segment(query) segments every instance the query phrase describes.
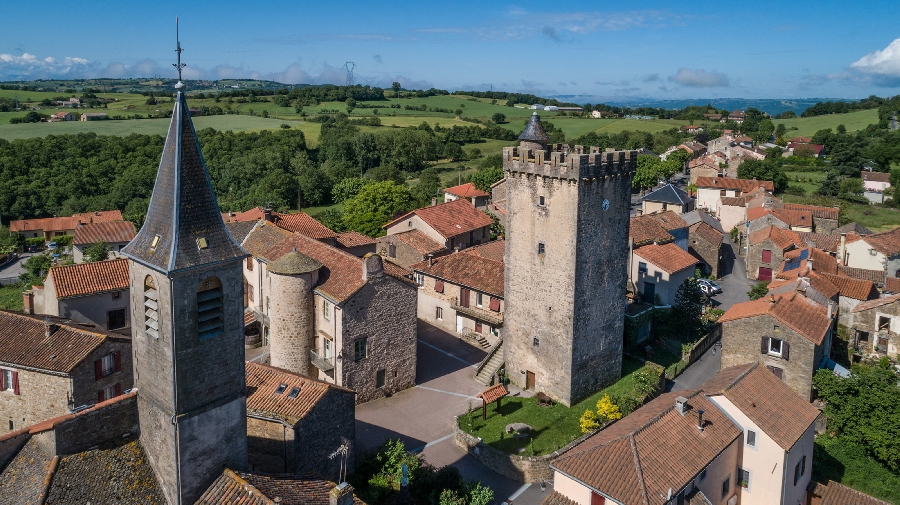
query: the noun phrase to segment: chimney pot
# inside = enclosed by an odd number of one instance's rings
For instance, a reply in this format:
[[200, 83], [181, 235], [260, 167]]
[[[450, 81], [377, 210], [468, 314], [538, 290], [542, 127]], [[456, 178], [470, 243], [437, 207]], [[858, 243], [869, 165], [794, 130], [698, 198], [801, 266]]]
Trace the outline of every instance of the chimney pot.
[[28, 290], [23, 293], [23, 304], [25, 314], [33, 315], [35, 311], [34, 308], [34, 294], [33, 290]]
[[703, 418], [704, 411], [705, 410], [702, 409], [698, 410], [698, 419], [697, 428], [702, 432], [704, 431]]
[[362, 271], [362, 280], [367, 281], [379, 277], [384, 274], [384, 268], [381, 256], [373, 253], [369, 253], [363, 258]]
[[431, 204], [432, 206], [436, 206], [437, 204], [437, 197], [433, 197], [432, 200]]
[[433, 266], [433, 254], [428, 254], [428, 265], [429, 267]]
[[329, 505], [352, 505], [353, 501], [353, 487], [346, 482], [342, 482], [331, 490], [329, 493]]

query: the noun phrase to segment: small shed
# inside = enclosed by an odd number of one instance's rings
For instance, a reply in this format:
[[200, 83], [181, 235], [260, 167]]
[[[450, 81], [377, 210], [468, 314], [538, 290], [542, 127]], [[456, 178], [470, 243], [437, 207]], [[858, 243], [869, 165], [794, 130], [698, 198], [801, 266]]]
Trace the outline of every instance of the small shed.
[[495, 401], [497, 402], [497, 409], [499, 413], [502, 397], [508, 395], [508, 391], [503, 384], [498, 384], [485, 390], [476, 397], [483, 399], [483, 419], [486, 419], [486, 406]]

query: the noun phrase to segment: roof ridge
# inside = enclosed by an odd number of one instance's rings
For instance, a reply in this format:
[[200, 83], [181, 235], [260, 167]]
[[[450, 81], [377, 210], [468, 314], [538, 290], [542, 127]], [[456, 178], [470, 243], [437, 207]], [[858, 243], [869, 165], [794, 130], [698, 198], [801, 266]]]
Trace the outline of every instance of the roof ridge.
[[754, 362], [745, 371], [739, 374], [724, 388], [719, 392], [723, 394], [735, 386], [742, 380], [752, 371], [756, 369], [759, 365], [759, 362]]
[[256, 367], [266, 369], [280, 373], [283, 373], [300, 378], [305, 381], [327, 386], [328, 388], [332, 388], [349, 392], [356, 393], [356, 391], [345, 386], [341, 386], [318, 379], [298, 374], [289, 370], [267, 364], [245, 361], [245, 369], [252, 367]]
[[252, 484], [236, 473], [227, 467], [224, 467], [223, 473], [238, 484], [245, 491], [250, 495], [263, 499], [267, 505], [276, 503], [268, 497]]
[[635, 470], [637, 474], [638, 481], [640, 484], [640, 492], [642, 501], [645, 505], [649, 505], [649, 496], [644, 479], [639, 456], [633, 434], [628, 437], [631, 451], [632, 451], [633, 461], [635, 465]]

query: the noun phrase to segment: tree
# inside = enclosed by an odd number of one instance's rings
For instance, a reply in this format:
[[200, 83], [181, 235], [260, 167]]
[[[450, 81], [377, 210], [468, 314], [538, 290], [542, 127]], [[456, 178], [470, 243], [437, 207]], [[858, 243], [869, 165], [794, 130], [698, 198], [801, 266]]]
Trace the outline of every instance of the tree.
[[604, 396], [598, 401], [596, 405], [598, 418], [605, 420], [612, 421], [617, 420], [622, 418], [622, 414], [618, 406], [614, 404], [608, 394], [604, 394]]
[[400, 97], [401, 84], [396, 81], [392, 83], [392, 88], [395, 94], [395, 97], [399, 99]]
[[506, 121], [506, 117], [505, 114], [497, 112], [498, 113], [494, 113], [492, 117], [492, 121], [497, 124], [500, 124]]
[[105, 242], [99, 241], [89, 245], [84, 251], [84, 263], [103, 261], [107, 259], [111, 250], [110, 245]]
[[19, 234], [10, 234], [9, 228], [1, 224], [0, 225], [0, 255], [7, 254], [15, 250], [19, 242]]
[[453, 162], [461, 161], [465, 158], [465, 154], [462, 148], [458, 143], [454, 142], [449, 142], [445, 144], [443, 151], [443, 157], [448, 159]]
[[393, 181], [388, 180], [367, 185], [354, 197], [345, 201], [344, 222], [348, 228], [372, 237], [377, 237], [385, 233], [381, 227], [399, 213], [406, 212], [413, 208], [413, 198], [408, 189], [403, 185], [397, 184]]
[[43, 254], [40, 254], [29, 257], [25, 262], [23, 266], [26, 271], [20, 275], [20, 279], [26, 286], [39, 285], [43, 285], [43, 281], [52, 263], [52, 259], [49, 255]]
[[338, 233], [348, 231], [343, 221], [343, 213], [335, 208], [330, 208], [314, 216], [313, 217], [330, 229]]
[[786, 132], [786, 128], [784, 124], [785, 123], [779, 123], [776, 127], [775, 131], [776, 137], [781, 138], [785, 136]]
[[367, 180], [359, 177], [350, 177], [342, 180], [333, 186], [332, 191], [332, 199], [334, 203], [342, 203], [348, 199], [356, 196], [365, 185]]
[[817, 190], [816, 194], [824, 196], [837, 196], [840, 192], [841, 177], [837, 171], [833, 170], [827, 174], [826, 178]]
[[699, 284], [695, 278], [687, 278], [681, 283], [676, 293], [674, 305], [672, 310], [674, 317], [679, 323], [683, 340], [687, 341], [691, 341], [698, 337], [702, 326], [701, 318], [704, 300], [704, 296]]
[[841, 181], [839, 195], [844, 196], [859, 197], [863, 195], [864, 191], [864, 187], [861, 179], [855, 178], [848, 178]]
[[788, 181], [786, 176], [781, 170], [779, 164], [779, 160], [769, 159], [761, 160], [749, 159], [742, 162], [738, 168], [738, 178], [745, 179], [752, 179], [772, 181], [775, 193], [782, 193], [787, 186]]
[[768, 293], [768, 287], [769, 282], [763, 281], [755, 283], [747, 293], [750, 300], [756, 300], [761, 298]]
[[639, 155], [637, 159], [637, 165], [632, 184], [634, 188], [642, 189], [653, 187], [657, 182], [659, 177], [660, 161], [658, 157], [651, 155]]
[[496, 167], [490, 167], [488, 168], [483, 168], [476, 171], [471, 177], [471, 181], [476, 188], [483, 191], [489, 192], [492, 185], [505, 177], [502, 168]]
[[417, 206], [422, 207], [430, 205], [432, 197], [437, 197], [439, 192], [442, 188], [442, 184], [435, 168], [429, 167], [424, 170], [420, 173], [419, 180], [417, 184], [412, 191], [414, 197], [416, 201]]

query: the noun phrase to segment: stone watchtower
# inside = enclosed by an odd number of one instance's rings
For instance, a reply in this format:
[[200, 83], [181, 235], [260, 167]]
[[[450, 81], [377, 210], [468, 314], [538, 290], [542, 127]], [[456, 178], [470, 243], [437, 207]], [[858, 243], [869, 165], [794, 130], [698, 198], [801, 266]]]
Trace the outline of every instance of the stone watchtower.
[[310, 351], [315, 349], [314, 298], [313, 291], [318, 281], [318, 271], [323, 265], [316, 260], [294, 250], [268, 264], [270, 292], [278, 294], [270, 301], [270, 354], [272, 366], [282, 368], [306, 376], [317, 377], [317, 372], [312, 370]]
[[242, 260], [249, 255], [234, 241], [224, 226], [183, 93], [184, 83], [178, 82], [174, 109], [145, 222], [134, 240], [122, 251], [130, 260], [134, 379], [138, 394], [139, 421], [142, 445], [170, 505], [193, 504], [226, 466], [236, 470], [248, 467], [243, 321]]
[[507, 182], [507, 220], [506, 224], [504, 354], [507, 372], [512, 382], [545, 393], [568, 406], [620, 378], [626, 286], [631, 185], [637, 152], [601, 152], [595, 147], [548, 145], [549, 139], [536, 112], [520, 137], [520, 146], [503, 148], [503, 166]]

